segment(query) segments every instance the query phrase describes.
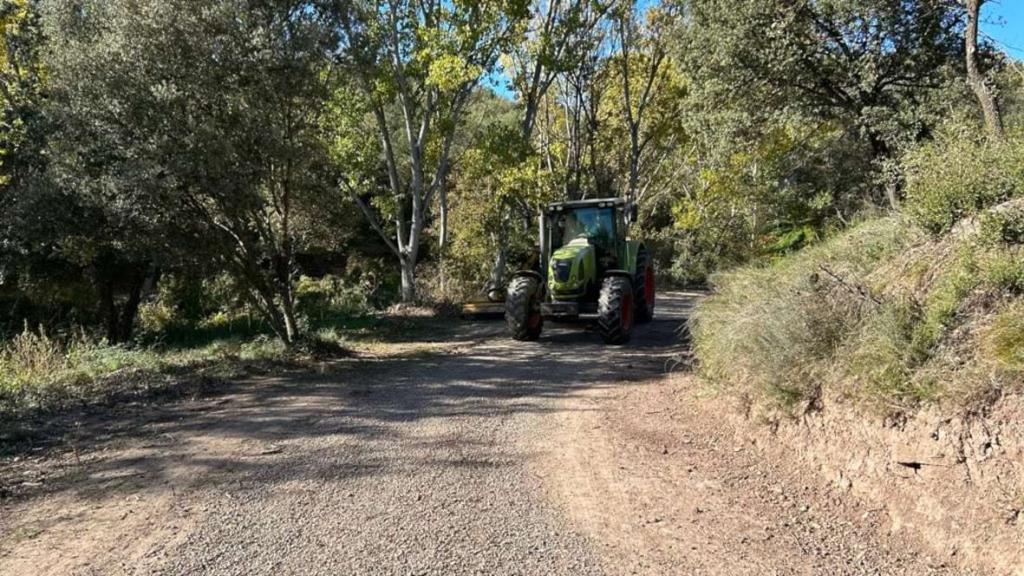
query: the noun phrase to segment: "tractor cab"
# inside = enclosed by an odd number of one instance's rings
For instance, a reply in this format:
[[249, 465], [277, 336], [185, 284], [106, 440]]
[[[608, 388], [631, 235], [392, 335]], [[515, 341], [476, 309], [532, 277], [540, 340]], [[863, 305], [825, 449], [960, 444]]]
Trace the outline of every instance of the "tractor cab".
[[549, 207], [548, 214], [551, 221], [551, 248], [556, 251], [575, 241], [584, 240], [596, 249], [598, 260], [608, 267], [613, 267], [619, 248], [617, 240], [625, 237], [625, 229], [627, 225], [624, 215], [624, 202], [599, 201], [601, 202], [587, 202], [554, 204]]

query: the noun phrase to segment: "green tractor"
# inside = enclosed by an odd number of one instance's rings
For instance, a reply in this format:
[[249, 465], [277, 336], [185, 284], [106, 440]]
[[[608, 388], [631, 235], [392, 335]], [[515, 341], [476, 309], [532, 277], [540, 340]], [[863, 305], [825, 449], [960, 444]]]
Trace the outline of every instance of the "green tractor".
[[516, 273], [508, 289], [505, 308], [506, 320], [514, 340], [531, 341], [540, 337], [545, 319], [573, 321], [584, 314], [597, 314], [597, 329], [607, 344], [622, 344], [629, 341], [634, 324], [648, 322], [653, 318], [655, 303], [654, 261], [643, 243], [627, 238], [630, 225], [636, 221], [636, 204], [615, 198], [550, 204], [540, 217], [540, 247], [539, 270], [523, 270]]

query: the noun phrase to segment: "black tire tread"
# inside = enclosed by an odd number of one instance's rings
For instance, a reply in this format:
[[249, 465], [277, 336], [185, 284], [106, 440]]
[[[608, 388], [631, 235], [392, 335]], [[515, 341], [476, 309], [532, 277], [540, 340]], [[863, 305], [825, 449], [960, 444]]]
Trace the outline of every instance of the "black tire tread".
[[598, 329], [606, 344], [626, 344], [630, 339], [632, 331], [622, 325], [621, 311], [622, 299], [633, 291], [632, 283], [627, 277], [619, 276], [609, 276], [603, 281], [598, 304]]
[[531, 329], [529, 322], [530, 314], [540, 305], [538, 296], [540, 287], [537, 279], [529, 276], [521, 276], [513, 279], [508, 289], [506, 300], [506, 307], [505, 318], [513, 339], [519, 341], [534, 341], [539, 338], [543, 327], [543, 317], [537, 328]]

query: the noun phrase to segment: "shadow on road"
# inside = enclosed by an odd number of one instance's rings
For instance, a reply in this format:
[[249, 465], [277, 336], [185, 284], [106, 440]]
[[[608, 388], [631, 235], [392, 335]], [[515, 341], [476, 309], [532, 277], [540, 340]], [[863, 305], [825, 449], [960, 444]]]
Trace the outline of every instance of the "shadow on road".
[[[505, 336], [503, 323], [464, 322], [458, 330], [476, 343], [456, 355], [346, 362], [323, 374], [290, 373], [238, 383], [218, 397], [149, 407], [127, 416], [128, 420], [107, 419], [86, 423], [76, 432], [57, 474], [21, 496], [30, 498], [71, 490], [80, 498], [107, 498], [118, 491], [133, 492], [163, 485], [179, 489], [222, 484], [235, 490], [311, 479], [334, 481], [369, 475], [412, 473], [425, 467], [501, 468], [519, 457], [492, 439], [477, 440], [472, 430], [441, 438], [420, 432], [421, 424], [435, 419], [468, 418], [474, 427], [500, 425], [504, 418], [523, 413], [543, 414], [554, 409], [551, 399], [660, 375], [682, 351], [677, 337], [696, 296], [685, 294], [662, 295], [655, 321], [637, 328], [632, 343], [618, 347], [604, 346], [597, 335], [576, 325], [549, 325], [539, 342], [516, 343]], [[396, 442], [409, 450], [394, 450]]]

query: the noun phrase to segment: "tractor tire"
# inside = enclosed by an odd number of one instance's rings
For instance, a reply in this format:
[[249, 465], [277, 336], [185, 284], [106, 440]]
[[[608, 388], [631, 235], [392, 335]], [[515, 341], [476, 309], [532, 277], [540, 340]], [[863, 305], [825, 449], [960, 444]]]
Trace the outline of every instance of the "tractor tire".
[[655, 272], [653, 262], [646, 250], [642, 250], [638, 255], [636, 273], [634, 282], [635, 320], [639, 325], [651, 322], [654, 316], [656, 294], [655, 283]]
[[618, 345], [627, 343], [631, 337], [634, 319], [634, 293], [632, 283], [629, 278], [621, 276], [611, 276], [604, 279], [601, 290], [598, 303], [598, 325], [599, 331], [606, 344]]
[[521, 276], [513, 279], [508, 289], [506, 300], [506, 321], [513, 339], [519, 341], [535, 341], [540, 337], [543, 327], [543, 318], [540, 307], [540, 284], [536, 278], [529, 276]]

